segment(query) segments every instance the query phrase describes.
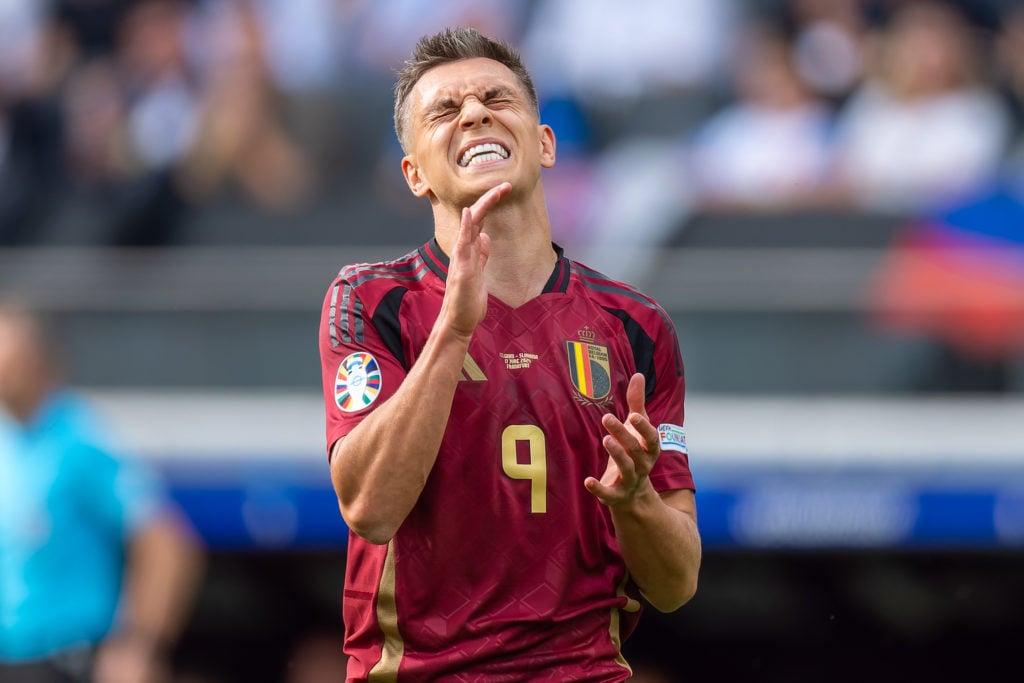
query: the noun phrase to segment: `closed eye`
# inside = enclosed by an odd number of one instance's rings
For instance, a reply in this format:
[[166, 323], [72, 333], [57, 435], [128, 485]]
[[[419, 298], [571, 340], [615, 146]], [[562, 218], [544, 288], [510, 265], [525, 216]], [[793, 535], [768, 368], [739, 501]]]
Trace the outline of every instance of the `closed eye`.
[[445, 99], [438, 102], [427, 111], [426, 118], [433, 120], [447, 118], [455, 115], [458, 111], [458, 107], [455, 101], [451, 99]]

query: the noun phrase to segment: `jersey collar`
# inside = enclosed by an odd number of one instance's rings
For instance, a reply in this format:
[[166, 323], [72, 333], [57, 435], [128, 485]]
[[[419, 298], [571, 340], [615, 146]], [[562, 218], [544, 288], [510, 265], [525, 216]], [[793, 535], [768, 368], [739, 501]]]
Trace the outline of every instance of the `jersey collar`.
[[[552, 247], [556, 252], [557, 260], [552, 273], [545, 285], [542, 293], [565, 293], [568, 287], [570, 269], [568, 259], [564, 257], [564, 249], [552, 241]], [[418, 249], [419, 254], [431, 271], [444, 281], [446, 280], [449, 266], [449, 258], [441, 248], [435, 238]]]

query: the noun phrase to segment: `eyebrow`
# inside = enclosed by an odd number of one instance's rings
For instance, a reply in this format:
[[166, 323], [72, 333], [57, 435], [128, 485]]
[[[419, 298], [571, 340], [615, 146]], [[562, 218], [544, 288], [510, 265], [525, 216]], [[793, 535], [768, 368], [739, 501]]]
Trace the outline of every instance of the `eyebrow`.
[[505, 86], [496, 86], [485, 91], [484, 96], [485, 99], [490, 99], [501, 96], [507, 97], [512, 95], [513, 91], [509, 88]]

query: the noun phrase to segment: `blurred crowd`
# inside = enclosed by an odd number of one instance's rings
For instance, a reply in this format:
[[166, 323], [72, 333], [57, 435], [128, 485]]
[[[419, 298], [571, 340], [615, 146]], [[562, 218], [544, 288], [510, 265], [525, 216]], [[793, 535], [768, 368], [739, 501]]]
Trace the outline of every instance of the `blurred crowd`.
[[0, 245], [52, 241], [45, 227], [57, 211], [77, 211], [102, 216], [103, 230], [80, 241], [121, 245], [171, 245], [181, 238], [177, 228], [189, 212], [226, 199], [266, 212], [288, 211], [348, 193], [402, 211], [407, 203], [390, 118], [392, 76], [419, 35], [451, 25], [470, 25], [519, 45], [541, 91], [543, 119], [556, 127], [560, 161], [546, 179], [556, 237], [568, 246], [602, 242], [657, 243], [682, 216], [708, 207], [760, 212], [835, 206], [867, 211], [910, 212], [952, 200], [1014, 170], [1024, 154], [1024, 7], [1009, 0], [632, 0], [230, 0], [0, 0]]

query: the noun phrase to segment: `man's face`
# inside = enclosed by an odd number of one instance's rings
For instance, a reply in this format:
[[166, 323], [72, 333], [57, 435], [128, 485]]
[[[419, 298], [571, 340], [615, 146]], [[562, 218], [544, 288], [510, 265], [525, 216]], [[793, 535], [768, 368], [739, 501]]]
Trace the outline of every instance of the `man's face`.
[[513, 192], [528, 192], [538, 181], [541, 168], [553, 166], [555, 158], [554, 136], [549, 126], [540, 125], [531, 103], [513, 72], [498, 62], [483, 58], [475, 58], [440, 65], [426, 72], [410, 93], [410, 149], [403, 161], [403, 171], [413, 193], [419, 196], [433, 195], [441, 202], [457, 207], [468, 206], [487, 190], [505, 181], [512, 182]]

